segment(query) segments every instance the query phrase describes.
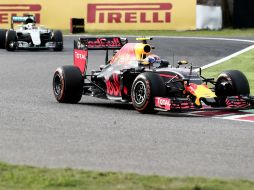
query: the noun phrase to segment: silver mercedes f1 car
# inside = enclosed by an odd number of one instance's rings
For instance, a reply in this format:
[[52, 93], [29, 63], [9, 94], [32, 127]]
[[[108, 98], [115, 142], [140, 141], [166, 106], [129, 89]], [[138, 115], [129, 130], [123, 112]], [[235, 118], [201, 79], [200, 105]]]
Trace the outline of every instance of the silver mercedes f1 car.
[[[0, 32], [0, 48], [4, 48], [8, 51], [13, 51], [17, 49], [52, 49], [56, 51], [61, 51], [63, 48], [63, 36], [61, 31], [59, 30], [53, 30], [46, 28], [43, 26], [36, 25], [35, 17], [33, 16], [26, 16], [22, 17], [14, 16], [12, 19], [11, 25], [11, 29], [7, 30], [8, 31], [2, 30]], [[23, 23], [23, 24], [14, 29], [14, 23]]]

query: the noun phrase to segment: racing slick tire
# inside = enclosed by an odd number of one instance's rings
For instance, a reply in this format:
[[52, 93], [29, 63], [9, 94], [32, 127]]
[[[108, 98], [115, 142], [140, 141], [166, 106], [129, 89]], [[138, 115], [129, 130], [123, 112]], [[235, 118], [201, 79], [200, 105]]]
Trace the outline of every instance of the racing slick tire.
[[83, 89], [83, 77], [81, 72], [78, 67], [70, 65], [68, 66], [64, 66], [57, 68], [57, 69], [54, 74], [53, 81], [53, 90], [56, 100], [60, 103], [77, 103], [81, 100]]
[[12, 30], [8, 30], [6, 33], [6, 36], [5, 47], [7, 51], [14, 51], [16, 49], [16, 45], [12, 43], [14, 42], [18, 41], [17, 40], [16, 32]]
[[6, 30], [2, 29], [0, 29], [0, 49], [4, 49], [5, 48], [6, 34]]
[[156, 110], [154, 110], [155, 105], [154, 98], [154, 97], [158, 96], [159, 97], [164, 97], [166, 94], [166, 88], [163, 80], [158, 74], [150, 72], [146, 72], [138, 75], [134, 81], [131, 90], [131, 97], [134, 108], [141, 113], [156, 113]]
[[60, 30], [56, 30], [55, 32], [54, 30], [54, 35], [53, 40], [56, 44], [56, 48], [55, 46], [54, 51], [62, 51], [63, 49], [63, 36], [61, 31]]
[[250, 94], [250, 90], [249, 83], [245, 75], [241, 72], [237, 70], [227, 70], [229, 71], [224, 71], [219, 75], [215, 85], [215, 92], [218, 97], [234, 96], [243, 95], [248, 95]]

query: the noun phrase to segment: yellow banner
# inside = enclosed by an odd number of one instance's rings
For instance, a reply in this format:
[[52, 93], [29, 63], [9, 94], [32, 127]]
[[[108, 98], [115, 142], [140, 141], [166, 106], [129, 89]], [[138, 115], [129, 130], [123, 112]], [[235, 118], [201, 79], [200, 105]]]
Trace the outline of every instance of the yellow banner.
[[151, 0], [76, 0], [72, 1], [56, 0], [0, 0], [0, 28], [10, 28], [11, 20], [11, 16], [20, 16], [28, 14], [35, 15], [38, 23], [54, 29], [70, 29], [70, 18], [85, 18], [85, 29], [88, 30], [191, 30], [196, 29], [196, 0], [159, 0], [157, 1]]
[[10, 28], [11, 16], [22, 16], [25, 14], [31, 14], [36, 16], [37, 23], [44, 25], [47, 27], [55, 29], [70, 29], [70, 18], [85, 18], [85, 1], [83, 0], [66, 1], [62, 0], [0, 0], [0, 28], [6, 28], [6, 29]]
[[196, 0], [160, 0], [156, 1], [152, 0], [108, 0], [86, 0], [86, 29], [91, 30], [191, 30], [196, 29]]

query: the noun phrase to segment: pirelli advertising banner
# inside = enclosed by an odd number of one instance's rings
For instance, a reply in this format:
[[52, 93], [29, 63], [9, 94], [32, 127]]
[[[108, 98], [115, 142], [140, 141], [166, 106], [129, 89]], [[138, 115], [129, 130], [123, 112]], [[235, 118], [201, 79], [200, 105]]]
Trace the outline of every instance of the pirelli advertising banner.
[[196, 29], [196, 0], [129, 0], [86, 0], [86, 29], [91, 30], [187, 30], [187, 29], [191, 30]]
[[71, 1], [67, 0], [0, 0], [0, 28], [10, 28], [11, 16], [20, 16], [28, 14], [36, 15], [37, 23], [44, 25], [51, 28], [66, 29], [70, 29], [70, 18], [85, 18], [85, 29], [88, 30], [192, 30], [196, 29], [196, 0], [135, 0], [75, 0]]
[[44, 25], [47, 27], [57, 29], [70, 29], [70, 18], [84, 18], [86, 14], [85, 13], [85, 1], [83, 0], [25, 0], [0, 0], [0, 28], [10, 28], [11, 16], [20, 16], [28, 14], [31, 14], [36, 16], [37, 23]]

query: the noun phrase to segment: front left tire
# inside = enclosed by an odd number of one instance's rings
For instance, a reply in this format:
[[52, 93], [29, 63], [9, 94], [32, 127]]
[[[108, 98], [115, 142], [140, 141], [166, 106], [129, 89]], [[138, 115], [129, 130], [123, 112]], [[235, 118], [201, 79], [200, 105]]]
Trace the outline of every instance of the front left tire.
[[54, 30], [54, 35], [53, 40], [56, 44], [56, 48], [55, 46], [54, 51], [62, 51], [63, 49], [63, 36], [61, 31], [60, 30], [56, 30], [55, 32]]
[[5, 48], [6, 34], [6, 30], [2, 29], [0, 29], [0, 49], [4, 49]]
[[156, 110], [154, 110], [155, 105], [154, 98], [157, 97], [164, 97], [166, 93], [166, 88], [164, 84], [163, 80], [158, 74], [150, 72], [146, 72], [138, 75], [134, 81], [132, 85], [131, 94], [132, 103], [135, 109], [141, 113], [156, 113]]
[[217, 96], [230, 96], [247, 95], [247, 97], [250, 93], [250, 90], [249, 83], [246, 77], [241, 71], [235, 70], [226, 70], [228, 71], [223, 71], [218, 77], [215, 87], [215, 92]]
[[12, 30], [8, 30], [6, 33], [6, 36], [5, 47], [7, 51], [12, 51], [16, 50], [16, 44], [15, 44], [17, 41], [17, 37], [16, 32]]
[[64, 66], [57, 68], [57, 69], [54, 74], [53, 81], [53, 92], [56, 99], [59, 103], [78, 103], [81, 99], [83, 92], [83, 77], [81, 71], [75, 66]]
[[215, 86], [215, 93], [217, 97], [216, 99], [219, 106], [226, 106], [226, 98], [229, 96], [238, 96], [240, 95], [249, 96], [250, 92], [250, 90], [249, 83], [245, 75], [241, 72], [237, 70], [226, 70], [228, 71], [223, 71], [218, 77]]

